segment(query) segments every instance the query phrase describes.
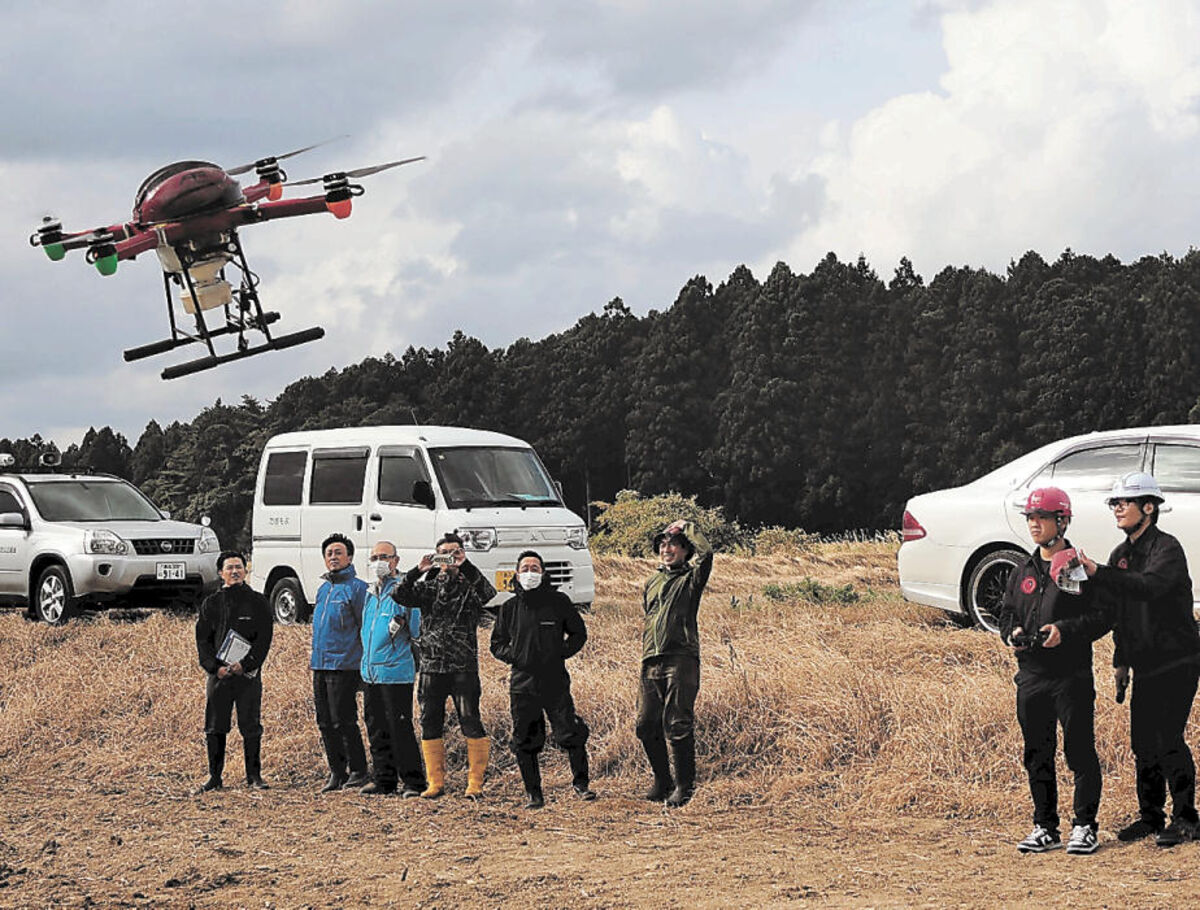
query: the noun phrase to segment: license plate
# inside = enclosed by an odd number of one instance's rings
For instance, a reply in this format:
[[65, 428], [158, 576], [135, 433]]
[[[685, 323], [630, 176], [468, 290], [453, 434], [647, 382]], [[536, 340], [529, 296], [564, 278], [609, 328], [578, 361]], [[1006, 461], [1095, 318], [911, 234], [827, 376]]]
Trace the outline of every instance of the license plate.
[[162, 581], [183, 581], [186, 577], [186, 563], [180, 562], [159, 562], [156, 567], [156, 579]]
[[511, 584], [516, 572], [509, 570], [500, 570], [495, 572], [495, 578], [494, 585], [497, 591], [502, 592], [507, 592], [511, 590]]

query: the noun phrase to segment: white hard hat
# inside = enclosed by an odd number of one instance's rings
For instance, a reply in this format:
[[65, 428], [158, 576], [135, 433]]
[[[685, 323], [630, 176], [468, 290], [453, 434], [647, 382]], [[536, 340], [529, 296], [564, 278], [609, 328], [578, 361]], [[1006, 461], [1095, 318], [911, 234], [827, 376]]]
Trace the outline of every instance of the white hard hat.
[[1110, 505], [1114, 500], [1125, 499], [1136, 499], [1146, 497], [1154, 498], [1158, 503], [1162, 503], [1164, 499], [1159, 484], [1152, 475], [1144, 472], [1130, 472], [1119, 477], [1114, 483], [1108, 501]]

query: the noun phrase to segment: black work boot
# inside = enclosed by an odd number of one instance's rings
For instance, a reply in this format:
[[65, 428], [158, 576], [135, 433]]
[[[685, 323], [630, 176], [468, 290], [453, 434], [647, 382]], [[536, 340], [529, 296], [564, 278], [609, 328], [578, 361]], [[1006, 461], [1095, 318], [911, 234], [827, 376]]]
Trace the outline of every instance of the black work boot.
[[206, 743], [209, 777], [199, 788], [197, 792], [201, 793], [217, 790], [223, 787], [222, 777], [225, 758], [226, 744], [226, 734], [206, 734]]
[[568, 750], [568, 757], [573, 776], [572, 785], [578, 797], [586, 801], [595, 800], [596, 794], [590, 788], [590, 779], [587, 753], [584, 746], [579, 746]]
[[654, 802], [664, 802], [672, 792], [674, 784], [670, 769], [670, 764], [665, 741], [661, 739], [654, 740], [643, 740], [643, 746], [654, 775], [654, 783], [652, 787], [645, 795], [645, 799]]
[[676, 786], [666, 801], [667, 807], [676, 808], [682, 806], [690, 800], [694, 791], [695, 771], [695, 760], [694, 737], [689, 736], [683, 739], [671, 742], [671, 749], [674, 759], [676, 779]]
[[261, 736], [244, 738], [243, 745], [247, 786], [252, 789], [264, 790], [269, 789], [269, 785], [264, 781], [261, 775]]
[[541, 809], [544, 805], [544, 801], [539, 763], [537, 754], [518, 752], [515, 755], [522, 779], [528, 798], [526, 808], [533, 809]]

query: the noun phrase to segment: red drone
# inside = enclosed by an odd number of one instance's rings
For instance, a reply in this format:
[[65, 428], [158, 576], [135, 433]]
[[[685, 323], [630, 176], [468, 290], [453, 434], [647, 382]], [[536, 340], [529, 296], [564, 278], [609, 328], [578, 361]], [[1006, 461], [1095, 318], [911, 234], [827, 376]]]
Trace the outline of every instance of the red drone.
[[[363, 187], [349, 181], [420, 160], [421, 156], [290, 183], [278, 162], [316, 147], [312, 146], [226, 170], [210, 162], [190, 160], [172, 163], [154, 172], [142, 184], [135, 197], [132, 221], [76, 233], [63, 233], [61, 222], [48, 215], [29, 242], [42, 248], [52, 261], [62, 260], [68, 250], [87, 249], [86, 258], [103, 276], [115, 273], [119, 260], [131, 260], [150, 250], [156, 250], [163, 270], [170, 337], [123, 351], [128, 362], [198, 342], [207, 346], [209, 355], [163, 369], [162, 379], [171, 379], [205, 370], [227, 362], [320, 339], [325, 331], [317, 326], [287, 335], [272, 336], [269, 326], [280, 318], [277, 312], [263, 312], [257, 292], [258, 277], [248, 267], [238, 233], [239, 227], [271, 220], [328, 211], [341, 220], [351, 215], [352, 197], [363, 195]], [[283, 186], [299, 186], [323, 182], [323, 195], [283, 200]], [[177, 322], [170, 285], [180, 287], [180, 303], [185, 314], [194, 318], [195, 334], [183, 330]], [[212, 339], [225, 335], [237, 335], [236, 350], [218, 355]], [[244, 190], [233, 177], [255, 169], [259, 181]], [[230, 265], [241, 273], [237, 290], [225, 276]], [[266, 341], [251, 347], [246, 332], [260, 332]]]

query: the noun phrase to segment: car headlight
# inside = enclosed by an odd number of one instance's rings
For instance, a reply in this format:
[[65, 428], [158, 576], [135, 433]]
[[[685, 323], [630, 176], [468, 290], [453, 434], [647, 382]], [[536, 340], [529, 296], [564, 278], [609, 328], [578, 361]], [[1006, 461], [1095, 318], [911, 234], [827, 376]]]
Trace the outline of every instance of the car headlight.
[[220, 547], [217, 535], [209, 527], [204, 527], [197, 543], [197, 552], [202, 553], [213, 553], [218, 552]]
[[100, 555], [127, 555], [131, 550], [130, 546], [112, 531], [105, 529], [86, 530], [84, 548], [86, 553]]
[[588, 532], [585, 526], [568, 528], [566, 532], [566, 542], [568, 546], [574, 549], [581, 550], [586, 549], [588, 545]]
[[497, 544], [497, 533], [495, 528], [460, 528], [455, 531], [463, 541], [464, 550], [473, 551], [487, 551], [493, 549]]

